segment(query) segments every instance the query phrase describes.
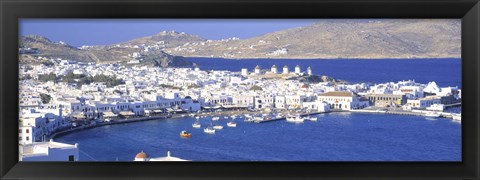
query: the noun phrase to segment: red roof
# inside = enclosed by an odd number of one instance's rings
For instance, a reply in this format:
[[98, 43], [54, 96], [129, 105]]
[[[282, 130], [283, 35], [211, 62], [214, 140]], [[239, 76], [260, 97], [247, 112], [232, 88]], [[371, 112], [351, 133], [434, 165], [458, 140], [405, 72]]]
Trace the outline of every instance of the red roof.
[[329, 92], [319, 95], [322, 96], [337, 96], [346, 97], [350, 97], [354, 96], [353, 93], [349, 92], [345, 92], [335, 91], [333, 92]]

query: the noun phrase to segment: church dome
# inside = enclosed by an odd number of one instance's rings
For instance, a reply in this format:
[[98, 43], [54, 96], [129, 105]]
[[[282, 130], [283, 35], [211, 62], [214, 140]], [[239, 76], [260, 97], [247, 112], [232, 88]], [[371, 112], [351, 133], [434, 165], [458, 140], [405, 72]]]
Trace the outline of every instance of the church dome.
[[143, 151], [139, 153], [134, 157], [137, 159], [143, 159], [148, 158], [148, 155], [144, 152]]

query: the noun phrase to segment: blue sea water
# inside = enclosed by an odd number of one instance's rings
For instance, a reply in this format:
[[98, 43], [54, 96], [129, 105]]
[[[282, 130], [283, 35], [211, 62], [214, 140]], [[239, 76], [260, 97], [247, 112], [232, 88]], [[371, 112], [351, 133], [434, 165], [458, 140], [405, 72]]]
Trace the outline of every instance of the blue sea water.
[[[190, 117], [149, 121], [100, 127], [77, 132], [60, 137], [54, 141], [69, 143], [79, 143], [81, 161], [132, 161], [137, 153], [143, 150], [151, 157], [163, 157], [170, 150], [173, 156], [196, 161], [461, 161], [461, 124], [445, 118], [433, 119], [417, 116], [354, 113], [329, 113], [318, 115], [318, 122], [307, 121], [301, 124], [294, 124], [282, 121], [257, 124], [243, 122], [243, 119], [237, 119], [237, 128], [228, 128], [225, 121], [217, 121], [225, 128], [212, 135], [203, 133], [203, 127], [211, 122], [209, 119], [202, 119], [202, 129], [195, 129], [190, 126], [196, 120]], [[351, 82], [369, 82], [378, 83], [413, 79], [417, 82], [424, 83], [436, 81], [439, 86], [461, 86], [461, 59], [388, 60], [274, 60], [270, 59], [258, 60], [235, 60], [204, 58], [188, 58], [203, 69], [240, 71], [243, 66], [251, 70], [257, 65], [268, 68], [275, 64], [280, 68], [287, 64], [291, 70], [297, 64], [304, 68], [311, 66], [315, 75], [325, 75]], [[181, 139], [178, 134], [183, 130], [192, 132], [192, 139]], [[446, 111], [459, 112], [461, 108], [453, 108]]]
[[260, 65], [264, 69], [270, 69], [272, 65], [276, 65], [280, 72], [285, 64], [293, 72], [295, 65], [300, 65], [304, 72], [308, 66], [312, 67], [313, 74], [320, 75], [326, 75], [338, 79], [342, 79], [352, 83], [365, 82], [378, 83], [391, 82], [395, 82], [403, 80], [414, 80], [417, 82], [426, 84], [431, 81], [435, 81], [440, 87], [455, 86], [461, 87], [461, 59], [391, 59], [373, 60], [369, 59], [351, 60], [344, 59], [332, 60], [307, 59], [303, 60], [279, 59], [255, 59], [238, 60], [215, 58], [186, 58], [190, 61], [198, 64], [201, 69], [208, 70], [222, 70], [239, 71], [243, 68], [247, 68], [252, 72], [256, 65]]
[[[151, 157], [157, 157], [166, 156], [167, 150], [171, 151], [173, 156], [196, 161], [461, 161], [461, 124], [448, 119], [441, 118], [434, 120], [419, 116], [384, 115], [342, 112], [344, 113], [330, 113], [317, 115], [319, 121], [315, 122], [307, 121], [300, 124], [278, 121], [258, 124], [245, 122], [241, 119], [236, 120], [237, 128], [226, 127], [227, 120], [214, 121], [214, 125], [219, 124], [224, 126], [224, 130], [217, 130], [216, 134], [204, 134], [203, 128], [197, 129], [190, 127], [196, 119], [189, 117], [177, 119], [165, 119], [143, 122], [99, 127], [78, 132], [59, 137], [56, 141], [71, 143], [80, 143], [80, 161], [132, 161], [137, 153], [143, 150]], [[179, 134], [183, 129], [192, 132], [192, 137], [188, 139], [180, 138]], [[202, 127], [206, 126], [212, 121], [208, 119], [201, 119]]]

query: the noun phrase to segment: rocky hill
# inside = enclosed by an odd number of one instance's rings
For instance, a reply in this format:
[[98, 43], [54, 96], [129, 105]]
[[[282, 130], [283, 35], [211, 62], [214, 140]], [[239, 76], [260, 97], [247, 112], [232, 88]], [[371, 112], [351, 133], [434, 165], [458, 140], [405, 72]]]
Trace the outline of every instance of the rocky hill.
[[381, 20], [326, 20], [307, 26], [278, 31], [247, 39], [210, 40], [202, 42], [191, 43], [180, 47], [166, 48], [167, 53], [184, 56], [236, 58], [326, 58], [330, 59], [343, 58], [445, 58], [452, 57], [459, 58], [461, 54], [461, 20], [393, 20], [383, 19]]
[[381, 20], [322, 20], [311, 25], [278, 31], [247, 39], [232, 38], [219, 40], [207, 40], [201, 37], [180, 32], [170, 31], [164, 31], [154, 35], [139, 38], [121, 43], [103, 46], [84, 46], [77, 48], [62, 42], [53, 42], [44, 37], [32, 35], [20, 37], [19, 41], [20, 47], [39, 49], [36, 53], [20, 53], [20, 63], [28, 63], [37, 62], [41, 59], [58, 58], [87, 62], [108, 63], [125, 63], [130, 61], [145, 60], [142, 64], [150, 64], [164, 67], [177, 66], [188, 66], [193, 64], [183, 59], [183, 56], [192, 57], [216, 57], [240, 59], [245, 58], [323, 58], [327, 59], [348, 58], [372, 58], [376, 59], [389, 58], [460, 58], [461, 52], [461, 20], [446, 20], [435, 19], [429, 20], [416, 20], [412, 19], [396, 20], [383, 19]]
[[[53, 42], [45, 37], [33, 35], [19, 37], [19, 44], [21, 48], [32, 48], [38, 50], [34, 53], [21, 53], [19, 57], [20, 63], [31, 63], [40, 62], [45, 59], [58, 59], [56, 58], [73, 60], [81, 62], [112, 63], [112, 62], [119, 63], [126, 63], [126, 62], [139, 60], [144, 64], [158, 65], [163, 67], [176, 66], [189, 66], [193, 64], [183, 59], [183, 57], [169, 55], [158, 49], [153, 49], [149, 51], [136, 46], [120, 45], [119, 44], [106, 46], [90, 46], [79, 48], [71, 46], [64, 42]], [[139, 53], [135, 56], [133, 55]]]
[[118, 43], [121, 45], [135, 46], [148, 45], [153, 46], [151, 45], [156, 45], [163, 48], [173, 48], [187, 44], [206, 41], [207, 40], [196, 35], [191, 35], [183, 32], [169, 31], [163, 31], [151, 36], [147, 36], [131, 40], [123, 43]]

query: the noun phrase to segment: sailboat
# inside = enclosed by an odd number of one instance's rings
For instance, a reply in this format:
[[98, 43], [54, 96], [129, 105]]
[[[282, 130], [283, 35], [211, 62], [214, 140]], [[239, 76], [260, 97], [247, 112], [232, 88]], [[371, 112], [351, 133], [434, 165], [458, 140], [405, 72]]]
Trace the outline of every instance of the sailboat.
[[213, 127], [212, 129], [212, 123], [210, 123], [210, 126], [204, 129], [204, 132], [208, 134], [215, 134], [215, 130], [216, 131]]
[[192, 127], [195, 128], [200, 128], [201, 126], [200, 122], [197, 120], [198, 121], [194, 121], [196, 122], [192, 124]]

